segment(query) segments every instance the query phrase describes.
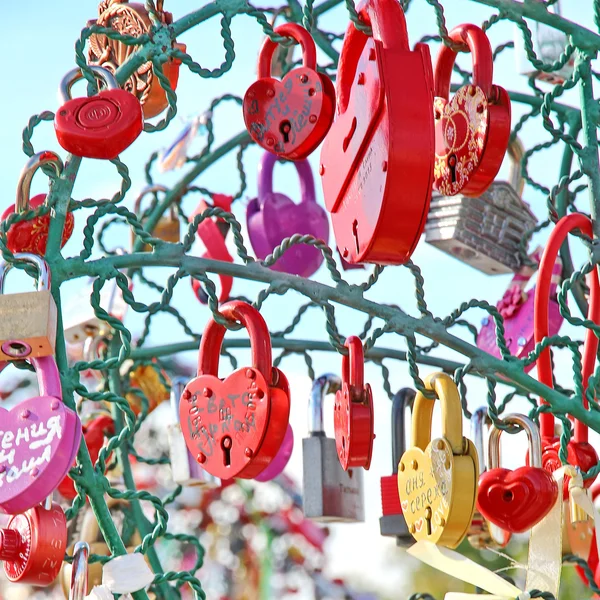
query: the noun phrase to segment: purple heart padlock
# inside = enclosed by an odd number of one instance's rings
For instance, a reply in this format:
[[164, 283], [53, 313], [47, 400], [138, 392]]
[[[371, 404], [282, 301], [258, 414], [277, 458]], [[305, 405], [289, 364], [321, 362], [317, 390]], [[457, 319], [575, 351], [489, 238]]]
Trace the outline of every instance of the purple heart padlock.
[[[249, 201], [247, 208], [247, 226], [251, 243], [258, 259], [265, 259], [286, 238], [296, 234], [311, 235], [327, 243], [329, 238], [329, 224], [326, 211], [316, 201], [314, 179], [308, 160], [294, 161], [300, 179], [301, 201], [298, 205], [285, 194], [273, 192], [273, 171], [277, 156], [267, 152], [261, 158], [258, 173], [258, 197]], [[303, 244], [299, 244], [287, 249], [272, 268], [276, 270], [305, 277], [313, 275], [323, 262], [322, 252], [317, 248]]]
[[269, 481], [275, 478], [284, 470], [288, 463], [292, 453], [294, 444], [293, 430], [288, 422], [285, 436], [279, 450], [269, 465], [258, 475], [253, 478], [257, 481], [264, 482]]
[[[59, 372], [53, 356], [30, 359], [36, 371], [40, 395], [29, 399], [8, 410], [0, 408], [0, 511], [9, 514], [20, 514], [45, 500], [58, 486], [72, 466], [81, 441], [82, 427], [77, 413], [63, 404]], [[0, 366], [1, 371], [10, 363], [2, 362]]]
[[[512, 355], [522, 359], [526, 357], [535, 347], [534, 334], [534, 309], [535, 287], [525, 292], [526, 285], [535, 271], [533, 267], [525, 266], [514, 276], [509, 287], [501, 300], [497, 303], [497, 308], [504, 319], [505, 335], [507, 345]], [[558, 334], [563, 321], [557, 300], [557, 287], [559, 283], [562, 270], [562, 262], [558, 258], [552, 272], [549, 313], [549, 337]], [[493, 318], [489, 316], [483, 319], [482, 326], [477, 338], [477, 346], [481, 349], [500, 359], [500, 354], [496, 341], [495, 323]], [[535, 367], [535, 362], [523, 368], [526, 373]], [[536, 252], [531, 258], [539, 261], [540, 254]]]

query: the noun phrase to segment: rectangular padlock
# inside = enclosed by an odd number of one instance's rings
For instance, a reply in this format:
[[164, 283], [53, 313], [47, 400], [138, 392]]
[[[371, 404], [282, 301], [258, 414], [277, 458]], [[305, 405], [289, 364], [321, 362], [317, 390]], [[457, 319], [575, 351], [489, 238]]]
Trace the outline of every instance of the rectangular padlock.
[[[176, 206], [172, 203], [169, 207], [169, 215], [161, 217], [155, 226], [151, 235], [166, 242], [176, 243], [180, 243], [180, 221], [177, 214]], [[141, 204], [142, 200], [147, 194], [161, 192], [167, 194], [168, 190], [165, 186], [159, 185], [155, 185], [144, 188], [136, 200], [134, 206], [134, 212], [139, 218], [141, 215]], [[146, 252], [150, 252], [154, 249], [148, 244], [143, 244], [141, 251]], [[135, 233], [132, 229], [131, 236], [131, 241], [132, 249], [137, 238]]]
[[50, 290], [50, 274], [46, 262], [39, 256], [27, 253], [16, 253], [15, 258], [35, 265], [38, 270], [37, 291], [4, 295], [4, 283], [7, 272], [12, 268], [12, 264], [4, 263], [0, 269], [0, 360], [21, 360], [27, 358], [50, 356], [54, 355], [55, 347], [57, 320], [57, 308]]

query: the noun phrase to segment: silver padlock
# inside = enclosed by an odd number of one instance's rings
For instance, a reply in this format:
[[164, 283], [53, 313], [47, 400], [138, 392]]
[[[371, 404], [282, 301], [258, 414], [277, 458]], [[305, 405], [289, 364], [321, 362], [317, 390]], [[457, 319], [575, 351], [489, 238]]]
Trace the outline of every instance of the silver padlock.
[[425, 229], [425, 241], [465, 263], [489, 275], [512, 273], [520, 269], [519, 246], [526, 232], [537, 225], [537, 219], [529, 207], [521, 198], [524, 185], [524, 181], [521, 175], [520, 165], [524, 152], [522, 144], [516, 138], [509, 144], [508, 153], [511, 160], [510, 181], [494, 181], [488, 190], [478, 197], [468, 197], [460, 195], [448, 197], [433, 193]]
[[402, 388], [394, 397], [392, 401], [392, 414], [391, 418], [392, 428], [392, 475], [381, 477], [381, 489], [382, 511], [383, 516], [379, 518], [381, 535], [395, 537], [397, 545], [401, 547], [407, 547], [414, 544], [414, 538], [409, 531], [405, 518], [403, 517], [398, 487], [398, 465], [402, 456], [406, 450], [405, 431], [405, 413], [407, 408], [412, 407], [416, 393], [412, 388]]
[[338, 375], [326, 374], [314, 380], [309, 401], [309, 437], [302, 440], [303, 458], [303, 508], [305, 516], [317, 521], [328, 522], [364, 522], [364, 512], [363, 470], [359, 468], [344, 470], [341, 466], [338, 458], [335, 439], [326, 436], [323, 421], [323, 405], [326, 394], [335, 394], [341, 387], [342, 383]]
[[167, 426], [167, 430], [172, 477], [174, 482], [183, 486], [200, 486], [216, 488], [221, 485], [220, 479], [211, 475], [205, 471], [191, 454], [188, 449], [181, 431], [179, 420], [179, 403], [188, 380], [182, 377], [174, 377], [171, 384], [171, 403], [172, 415], [175, 420]]

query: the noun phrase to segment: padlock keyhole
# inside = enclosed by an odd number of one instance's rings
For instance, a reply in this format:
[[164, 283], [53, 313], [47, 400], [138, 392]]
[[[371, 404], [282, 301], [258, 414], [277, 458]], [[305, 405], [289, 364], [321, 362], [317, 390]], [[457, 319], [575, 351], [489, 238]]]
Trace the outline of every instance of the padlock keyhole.
[[355, 245], [356, 253], [359, 254], [360, 252], [358, 233], [358, 221], [355, 219], [353, 222], [352, 228], [353, 234], [355, 241]]
[[428, 536], [432, 535], [432, 526], [431, 522], [432, 518], [432, 511], [431, 507], [428, 506], [426, 509], [425, 516], [426, 521], [427, 533]]
[[514, 497], [513, 491], [507, 490], [503, 493], [503, 500], [508, 503], [513, 501]]
[[450, 170], [451, 182], [454, 183], [456, 182], [456, 169], [457, 159], [455, 154], [453, 154], [449, 156], [448, 161], [448, 166]]
[[357, 121], [356, 117], [353, 117], [350, 130], [347, 136], [344, 138], [343, 143], [343, 150], [345, 153], [355, 132], [357, 125]]
[[290, 139], [291, 125], [290, 121], [286, 120], [285, 120], [280, 123], [280, 127], [279, 128], [281, 133], [283, 137], [284, 143], [289, 143]]
[[230, 436], [224, 436], [221, 442], [221, 447], [223, 451], [223, 456], [224, 466], [229, 467], [231, 464], [231, 456], [232, 440]]

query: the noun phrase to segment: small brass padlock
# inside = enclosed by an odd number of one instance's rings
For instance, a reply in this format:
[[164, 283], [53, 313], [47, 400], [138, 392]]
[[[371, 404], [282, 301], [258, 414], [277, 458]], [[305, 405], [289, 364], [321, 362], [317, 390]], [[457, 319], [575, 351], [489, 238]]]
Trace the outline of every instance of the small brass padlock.
[[[177, 213], [176, 206], [172, 203], [169, 208], [169, 215], [161, 217], [152, 232], [153, 236], [166, 242], [179, 243], [180, 239], [180, 222]], [[141, 212], [141, 202], [146, 195], [160, 192], [164, 193], [169, 192], [167, 188], [161, 185], [155, 185], [144, 188], [136, 200], [134, 206], [134, 213], [139, 216]], [[144, 244], [141, 251], [148, 252], [152, 252], [152, 247], [148, 244]], [[132, 248], [136, 240], [135, 231], [131, 231], [131, 238]]]
[[24, 253], [18, 253], [14, 255], [16, 259], [35, 265], [38, 270], [37, 291], [4, 295], [4, 284], [7, 272], [12, 268], [12, 264], [4, 263], [0, 268], [0, 360], [20, 360], [26, 358], [34, 358], [54, 355], [57, 323], [57, 308], [50, 291], [50, 273], [46, 262], [40, 257], [34, 254]]
[[421, 393], [417, 393], [414, 404], [412, 422], [412, 447], [403, 454], [398, 467], [398, 483], [402, 510], [410, 532], [416, 540], [425, 540], [455, 549], [467, 534], [475, 509], [479, 468], [477, 451], [473, 443], [462, 435], [462, 411], [458, 390], [451, 377], [443, 373], [433, 373], [425, 379], [425, 388], [435, 392], [441, 404], [442, 414], [442, 437], [431, 441], [431, 427], [435, 399], [428, 399]]
[[[169, 378], [166, 372], [153, 364], [147, 364], [145, 365], [139, 365], [129, 372], [129, 378], [131, 387], [139, 388], [144, 394], [148, 402], [148, 413], [152, 412], [158, 405], [164, 401], [169, 400], [170, 396], [169, 390], [171, 383]], [[135, 415], [137, 415], [141, 412], [143, 405], [141, 398], [134, 390], [126, 394], [126, 398]], [[131, 367], [132, 362], [126, 361], [123, 365], [122, 370], [126, 373]], [[167, 388], [161, 379], [161, 374], [169, 386]]]

